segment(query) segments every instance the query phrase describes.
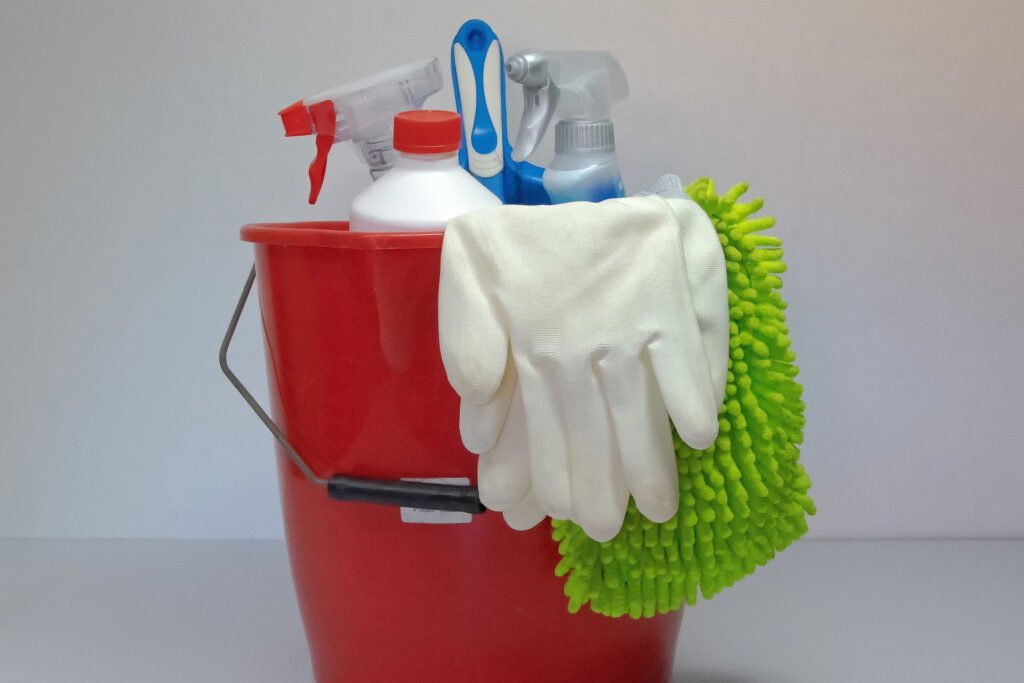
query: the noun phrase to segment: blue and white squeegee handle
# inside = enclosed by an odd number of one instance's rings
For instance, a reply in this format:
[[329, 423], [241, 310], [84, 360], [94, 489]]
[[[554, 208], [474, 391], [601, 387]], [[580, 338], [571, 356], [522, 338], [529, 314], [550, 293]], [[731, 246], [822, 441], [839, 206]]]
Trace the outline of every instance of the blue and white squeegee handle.
[[459, 152], [459, 163], [506, 204], [550, 204], [542, 183], [544, 169], [524, 161], [519, 162], [512, 160], [512, 149], [507, 136], [507, 127], [504, 59], [500, 43], [490, 26], [483, 21], [474, 19], [462, 24], [452, 43], [452, 74], [457, 108], [462, 117], [463, 128], [462, 145]]

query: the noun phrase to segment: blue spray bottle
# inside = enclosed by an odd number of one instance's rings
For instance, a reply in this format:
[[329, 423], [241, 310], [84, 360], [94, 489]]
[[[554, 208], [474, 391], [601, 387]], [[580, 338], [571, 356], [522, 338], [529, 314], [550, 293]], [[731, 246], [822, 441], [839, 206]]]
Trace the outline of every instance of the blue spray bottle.
[[553, 204], [574, 201], [597, 201], [626, 195], [615, 153], [614, 130], [611, 120], [611, 106], [629, 96], [628, 83], [622, 68], [613, 56], [605, 52], [563, 51], [537, 51], [515, 54], [504, 63], [509, 79], [524, 85], [523, 115], [512, 157], [514, 161], [524, 159], [533, 153], [552, 119], [557, 116], [559, 120], [555, 127], [555, 156], [543, 175], [543, 186]]
[[460, 164], [505, 203], [532, 204], [549, 204], [550, 200], [542, 182], [543, 169], [521, 159], [515, 159], [507, 135], [506, 99], [503, 55], [500, 43], [491, 27], [483, 21], [474, 19], [463, 23], [452, 42], [451, 58], [456, 104], [463, 121], [463, 137], [459, 155]]

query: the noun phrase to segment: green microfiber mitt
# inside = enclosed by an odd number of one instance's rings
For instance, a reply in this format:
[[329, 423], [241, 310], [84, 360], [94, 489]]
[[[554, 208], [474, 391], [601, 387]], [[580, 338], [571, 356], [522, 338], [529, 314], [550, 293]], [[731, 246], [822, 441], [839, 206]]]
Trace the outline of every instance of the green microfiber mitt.
[[562, 556], [555, 574], [567, 577], [565, 587], [570, 613], [589, 603], [591, 611], [610, 616], [648, 617], [696, 603], [698, 587], [705, 600], [749, 574], [807, 531], [805, 516], [816, 511], [807, 493], [811, 483], [798, 459], [804, 424], [802, 394], [783, 312], [786, 306], [779, 293], [784, 266], [780, 239], [760, 233], [775, 223], [771, 217], [751, 218], [764, 205], [761, 199], [738, 204], [748, 184], [737, 185], [722, 197], [715, 195], [713, 180], [701, 178], [685, 190], [706, 211], [717, 229], [726, 258], [730, 313], [730, 357], [725, 400], [719, 416], [720, 433], [713, 446], [700, 452], [690, 448], [673, 432], [679, 474], [680, 504], [676, 517], [657, 525], [641, 515], [631, 499], [622, 530], [612, 541], [597, 543], [570, 521], [552, 520], [553, 537]]

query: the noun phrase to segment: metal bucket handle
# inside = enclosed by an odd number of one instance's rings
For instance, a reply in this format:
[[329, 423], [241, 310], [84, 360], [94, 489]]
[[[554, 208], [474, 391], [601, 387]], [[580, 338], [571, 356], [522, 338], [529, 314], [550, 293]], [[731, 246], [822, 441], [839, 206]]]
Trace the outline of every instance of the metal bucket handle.
[[381, 504], [403, 507], [444, 511], [456, 511], [478, 514], [487, 510], [480, 501], [477, 487], [471, 486], [356, 477], [342, 474], [332, 474], [326, 479], [316, 475], [287, 439], [283, 432], [230, 368], [227, 361], [227, 353], [239, 320], [255, 280], [255, 264], [249, 274], [221, 345], [219, 357], [221, 369], [235, 388], [281, 445], [290, 459], [311, 483], [326, 488], [328, 496], [333, 500]]

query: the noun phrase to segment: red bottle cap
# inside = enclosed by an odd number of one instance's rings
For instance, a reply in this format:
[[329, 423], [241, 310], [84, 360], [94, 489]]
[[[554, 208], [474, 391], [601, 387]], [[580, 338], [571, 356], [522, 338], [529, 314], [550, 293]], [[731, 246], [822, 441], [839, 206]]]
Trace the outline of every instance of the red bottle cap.
[[399, 113], [394, 117], [394, 132], [393, 145], [395, 149], [401, 152], [416, 154], [434, 154], [452, 152], [458, 150], [461, 144], [461, 117], [458, 113], [442, 110], [419, 110]]

